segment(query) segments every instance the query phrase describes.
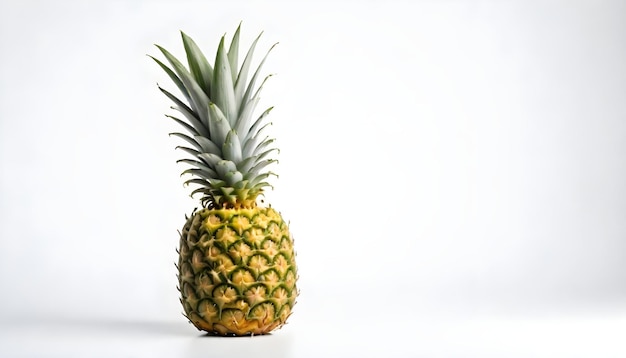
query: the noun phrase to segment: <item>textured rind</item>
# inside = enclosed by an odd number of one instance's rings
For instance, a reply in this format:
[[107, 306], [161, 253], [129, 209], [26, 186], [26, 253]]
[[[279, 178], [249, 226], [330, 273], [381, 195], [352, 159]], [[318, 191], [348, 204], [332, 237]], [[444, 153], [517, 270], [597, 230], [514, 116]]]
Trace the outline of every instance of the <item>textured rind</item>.
[[298, 293], [296, 285], [297, 273], [293, 243], [287, 224], [278, 212], [271, 208], [256, 207], [251, 209], [203, 209], [195, 212], [187, 219], [181, 234], [178, 266], [181, 301], [186, 316], [197, 329], [218, 335], [256, 335], [265, 334], [284, 325], [292, 310]]

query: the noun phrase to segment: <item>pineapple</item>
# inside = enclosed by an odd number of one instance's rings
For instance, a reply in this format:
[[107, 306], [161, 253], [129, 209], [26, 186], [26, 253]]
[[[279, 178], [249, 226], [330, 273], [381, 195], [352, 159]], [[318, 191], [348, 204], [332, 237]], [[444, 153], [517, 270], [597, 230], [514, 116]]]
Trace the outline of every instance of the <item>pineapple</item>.
[[272, 107], [253, 118], [260, 91], [268, 76], [255, 88], [261, 68], [273, 46], [264, 57], [250, 79], [248, 79], [253, 54], [260, 35], [255, 39], [239, 67], [239, 25], [227, 50], [224, 35], [219, 44], [214, 65], [210, 64], [194, 41], [182, 31], [181, 34], [188, 65], [188, 69], [166, 49], [156, 45], [169, 64], [150, 56], [167, 74], [184, 97], [184, 101], [159, 86], [160, 90], [174, 103], [173, 108], [183, 116], [166, 115], [185, 128], [186, 132], [170, 134], [184, 140], [189, 145], [176, 147], [190, 156], [177, 161], [191, 166], [181, 174], [191, 176], [184, 184], [197, 186], [190, 195], [200, 194], [201, 209], [195, 209], [187, 219], [180, 234], [179, 260], [177, 265], [179, 286], [184, 314], [195, 327], [211, 334], [235, 336], [265, 334], [285, 324], [293, 309], [298, 292], [296, 286], [297, 272], [292, 238], [287, 224], [275, 209], [258, 205], [257, 201], [267, 187], [271, 187], [267, 180], [273, 173], [266, 169], [277, 160], [272, 157], [278, 150], [272, 146], [273, 140], [264, 134], [268, 124], [265, 120]]

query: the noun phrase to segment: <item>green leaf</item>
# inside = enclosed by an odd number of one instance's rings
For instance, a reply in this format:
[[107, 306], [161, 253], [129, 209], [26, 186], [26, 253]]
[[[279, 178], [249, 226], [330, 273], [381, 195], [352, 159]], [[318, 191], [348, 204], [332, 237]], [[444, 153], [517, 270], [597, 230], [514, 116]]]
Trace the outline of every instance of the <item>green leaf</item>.
[[252, 180], [253, 184], [254, 182], [253, 187], [257, 188], [256, 187], [260, 184], [266, 184], [260, 187], [269, 186], [273, 188], [270, 184], [262, 181], [263, 180], [267, 179], [271, 175], [272, 175], [278, 178], [278, 174], [277, 176], [276, 174], [271, 172], [266, 172], [268, 173], [264, 173], [256, 177], [256, 180]]
[[277, 162], [277, 160], [273, 159], [269, 159], [260, 162], [251, 169], [250, 172], [254, 173], [258, 173], [266, 167], [271, 164]]
[[242, 110], [239, 115], [235, 129], [240, 133], [242, 138], [246, 137], [250, 128], [250, 121], [252, 114], [258, 103], [259, 99], [259, 95], [262, 88], [265, 83], [272, 75], [268, 75], [264, 80], [257, 90], [254, 96], [247, 102]]
[[271, 175], [278, 176], [272, 172], [268, 172], [257, 176], [251, 179], [250, 183], [251, 183], [252, 188], [258, 190], [263, 187], [268, 186], [272, 187], [268, 183], [262, 181], [266, 179]]
[[263, 180], [267, 179], [270, 175], [273, 175], [277, 177], [279, 176], [272, 172], [265, 172], [267, 173], [257, 174], [252, 173], [248, 174], [248, 177], [244, 178], [250, 180], [250, 186], [252, 187], [256, 185]]
[[269, 136], [267, 136], [261, 141], [260, 141], [258, 136], [254, 136], [256, 137], [252, 138], [245, 143], [243, 149], [243, 155], [244, 157], [248, 157], [253, 156], [253, 154], [257, 147], [261, 144], [270, 140]]
[[241, 22], [232, 38], [228, 53], [228, 58], [230, 66], [232, 78], [232, 82], [235, 83], [237, 77], [238, 65], [238, 57], [239, 43]]
[[197, 184], [201, 186], [208, 187], [210, 186], [210, 184], [207, 180], [198, 178], [193, 178], [188, 180], [187, 180], [182, 184], [186, 186], [187, 186], [190, 184]]
[[238, 109], [240, 113], [242, 110], [241, 105], [243, 104], [242, 100], [244, 92], [246, 88], [248, 74], [256, 45], [263, 33], [261, 32], [251, 45], [247, 53], [235, 82], [235, 95], [237, 102]]
[[250, 121], [253, 112], [259, 101], [259, 97], [251, 99], [248, 103], [246, 103], [243, 110], [240, 114], [237, 120], [235, 127], [236, 132], [241, 134], [241, 138], [245, 138], [245, 137], [250, 129]]
[[171, 119], [172, 119], [182, 126], [189, 132], [193, 135], [196, 136], [198, 133], [196, 129], [194, 127], [187, 123], [173, 116], [169, 115], [166, 114], [165, 116]]
[[273, 148], [259, 154], [254, 154], [244, 160], [239, 164], [238, 163], [238, 168], [241, 172], [246, 173], [251, 172], [252, 168], [273, 151], [278, 151], [278, 149], [277, 148]]
[[202, 151], [202, 148], [199, 143], [198, 143], [192, 138], [184, 134], [180, 133], [172, 133], [168, 134], [171, 136], [175, 136], [183, 139], [189, 143], [197, 149], [197, 150]]
[[256, 158], [255, 163], [258, 163], [266, 157], [272, 152], [274, 151], [278, 151], [278, 149], [276, 148], [272, 148], [270, 149], [265, 151], [259, 154], [255, 154], [254, 158]]
[[195, 194], [200, 193], [201, 193], [209, 197], [212, 197], [211, 193], [212, 189], [207, 187], [201, 187], [192, 191], [190, 195], [191, 196], [193, 197]]
[[224, 48], [224, 37], [222, 37], [218, 49], [215, 63], [215, 67], [212, 82], [212, 88], [211, 99], [220, 109], [227, 119], [231, 128], [233, 127], [237, 118], [237, 111], [234, 94], [233, 81], [228, 58]]
[[245, 174], [247, 174], [250, 169], [256, 162], [256, 158], [254, 157], [247, 157], [237, 164], [237, 166], [238, 170]]
[[226, 160], [222, 160], [218, 162], [217, 163], [215, 167], [216, 171], [220, 178], [224, 178], [225, 177], [227, 173], [237, 171], [236, 165], [232, 161]]
[[269, 139], [259, 144], [254, 150], [252, 154], [252, 155], [261, 159], [265, 157], [269, 152], [276, 151], [280, 152], [278, 148], [273, 148], [269, 149], [264, 152], [260, 152], [266, 148], [276, 140], [274, 139]]
[[267, 126], [267, 124], [266, 124], [262, 127], [264, 118], [267, 116], [274, 107], [270, 107], [262, 113], [250, 128], [250, 129], [245, 136], [241, 136], [243, 139], [242, 144], [245, 144], [246, 141], [253, 136], [263, 129], [263, 127]]
[[[188, 180], [183, 183], [184, 185], [195, 184], [205, 187], [210, 188], [222, 186], [226, 184], [226, 182], [218, 179], [206, 179], [194, 178]], [[193, 191], [192, 194], [193, 196]]]
[[155, 57], [148, 55], [151, 58], [165, 71], [178, 88], [181, 92], [187, 99], [189, 101], [191, 100], [188, 92], [180, 78], [167, 66]]
[[[237, 198], [241, 201], [243, 201], [249, 198], [250, 189], [240, 189], [236, 191]], [[242, 182], [237, 182], [240, 183]]]
[[248, 183], [248, 181], [246, 180], [240, 180], [242, 181], [238, 181], [234, 186], [234, 188], [238, 190], [242, 190], [247, 187]]
[[261, 69], [267, 58], [267, 57], [271, 51], [277, 44], [274, 44], [268, 51], [258, 66], [249, 84], [248, 84], [244, 94], [242, 98], [241, 103], [247, 103], [251, 98], [253, 93], [255, 92], [254, 89], [256, 81], [261, 71]]
[[201, 146], [204, 152], [211, 153], [219, 156], [223, 155], [219, 147], [214, 143], [210, 140], [202, 136], [194, 136], [194, 138]]
[[210, 167], [215, 169], [217, 165], [218, 162], [222, 160], [222, 158], [214, 154], [210, 153], [202, 153], [198, 155], [198, 159], [199, 158]]
[[166, 58], [177, 74], [187, 90], [189, 94], [191, 107], [196, 112], [207, 126], [209, 121], [208, 116], [208, 107], [209, 99], [202, 89], [193, 77], [181, 63], [173, 55], [163, 48], [157, 45], [157, 46]]
[[239, 138], [234, 130], [228, 131], [228, 133], [224, 143], [222, 147], [223, 158], [229, 160], [237, 164], [242, 161], [242, 151]]
[[177, 161], [177, 163], [185, 163], [193, 166], [197, 168], [205, 171], [209, 173], [214, 173], [213, 177], [217, 177], [217, 173], [211, 168], [204, 163], [196, 160], [190, 159], [182, 159]]
[[264, 173], [262, 174], [252, 173], [251, 172], [244, 175], [244, 180], [248, 180], [249, 182], [249, 187], [253, 187], [256, 184], [262, 180], [266, 179], [269, 175], [269, 173]]
[[233, 186], [238, 182], [239, 182], [243, 179], [243, 175], [238, 171], [232, 171], [227, 173], [226, 173], [224, 177], [226, 181], [229, 186]]
[[210, 97], [211, 84], [213, 73], [213, 69], [202, 52], [193, 40], [183, 32], [181, 31], [182, 38], [190, 70], [196, 81], [204, 91], [206, 95]]
[[217, 177], [217, 173], [216, 173], [212, 170], [208, 170], [193, 168], [185, 170], [181, 174], [181, 176], [187, 174], [195, 175], [196, 176], [203, 179], [209, 180], [213, 180]]
[[172, 107], [183, 114], [199, 133], [209, 138], [209, 133], [208, 128], [196, 115], [188, 106], [172, 94], [163, 88], [159, 87], [162, 92], [176, 104], [176, 106]]
[[253, 156], [255, 152], [259, 152], [257, 148], [261, 145], [266, 145], [275, 141], [275, 139], [270, 139], [269, 136], [265, 136], [261, 141], [261, 132], [258, 132], [257, 135], [251, 138], [244, 142], [243, 151], [243, 156], [246, 157]]
[[230, 124], [221, 110], [214, 103], [210, 103], [209, 106], [210, 126], [211, 138], [214, 143], [220, 147], [222, 146], [225, 141], [227, 135], [231, 128]]
[[[201, 152], [191, 148], [181, 146], [177, 146], [175, 149], [183, 150], [194, 157], [197, 157]], [[184, 161], [189, 159], [182, 159], [178, 161]]]

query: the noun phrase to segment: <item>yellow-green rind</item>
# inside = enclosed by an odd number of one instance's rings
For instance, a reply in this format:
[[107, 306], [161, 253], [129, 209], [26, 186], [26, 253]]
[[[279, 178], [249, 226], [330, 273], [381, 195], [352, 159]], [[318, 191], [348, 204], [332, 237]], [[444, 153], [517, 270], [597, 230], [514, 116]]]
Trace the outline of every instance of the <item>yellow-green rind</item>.
[[181, 235], [178, 266], [181, 301], [186, 316], [197, 329], [218, 335], [256, 335], [265, 334], [284, 325], [292, 310], [298, 293], [296, 285], [297, 272], [293, 242], [287, 224], [278, 212], [271, 208], [256, 207], [249, 209], [204, 209], [194, 212], [184, 225]]

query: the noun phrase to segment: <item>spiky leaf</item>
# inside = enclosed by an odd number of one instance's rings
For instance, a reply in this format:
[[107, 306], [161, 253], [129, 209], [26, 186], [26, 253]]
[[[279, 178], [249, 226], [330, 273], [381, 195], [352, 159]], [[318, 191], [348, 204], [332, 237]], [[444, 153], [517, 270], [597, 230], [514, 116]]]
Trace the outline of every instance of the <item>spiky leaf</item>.
[[228, 133], [222, 148], [222, 152], [225, 159], [234, 162], [236, 165], [242, 161], [242, 150], [239, 138], [235, 130], [228, 131]]
[[238, 61], [239, 43], [241, 23], [237, 28], [233, 36], [228, 53], [228, 58], [230, 66], [232, 78], [232, 82], [235, 83], [237, 77], [238, 65]]
[[185, 88], [189, 94], [190, 101], [195, 113], [203, 120], [205, 124], [208, 123], [208, 108], [209, 99], [200, 86], [184, 66], [173, 55], [163, 48], [157, 45], [157, 47], [163, 54], [172, 66], [174, 70], [184, 85]]
[[211, 84], [213, 73], [213, 69], [202, 52], [191, 38], [181, 31], [181, 34], [190, 69], [192, 74], [196, 81], [204, 91], [207, 96], [210, 96], [211, 90]]
[[232, 74], [230, 65], [224, 46], [224, 37], [222, 37], [218, 48], [215, 65], [214, 74], [212, 82], [213, 93], [212, 94], [212, 100], [224, 114], [229, 122], [229, 126], [233, 127], [235, 123], [237, 110], [235, 100]]
[[210, 102], [209, 107], [209, 114], [211, 119], [210, 124], [210, 131], [212, 135], [213, 142], [218, 146], [222, 146], [226, 139], [226, 137], [231, 129], [231, 127], [227, 119], [224, 114], [216, 104]]

